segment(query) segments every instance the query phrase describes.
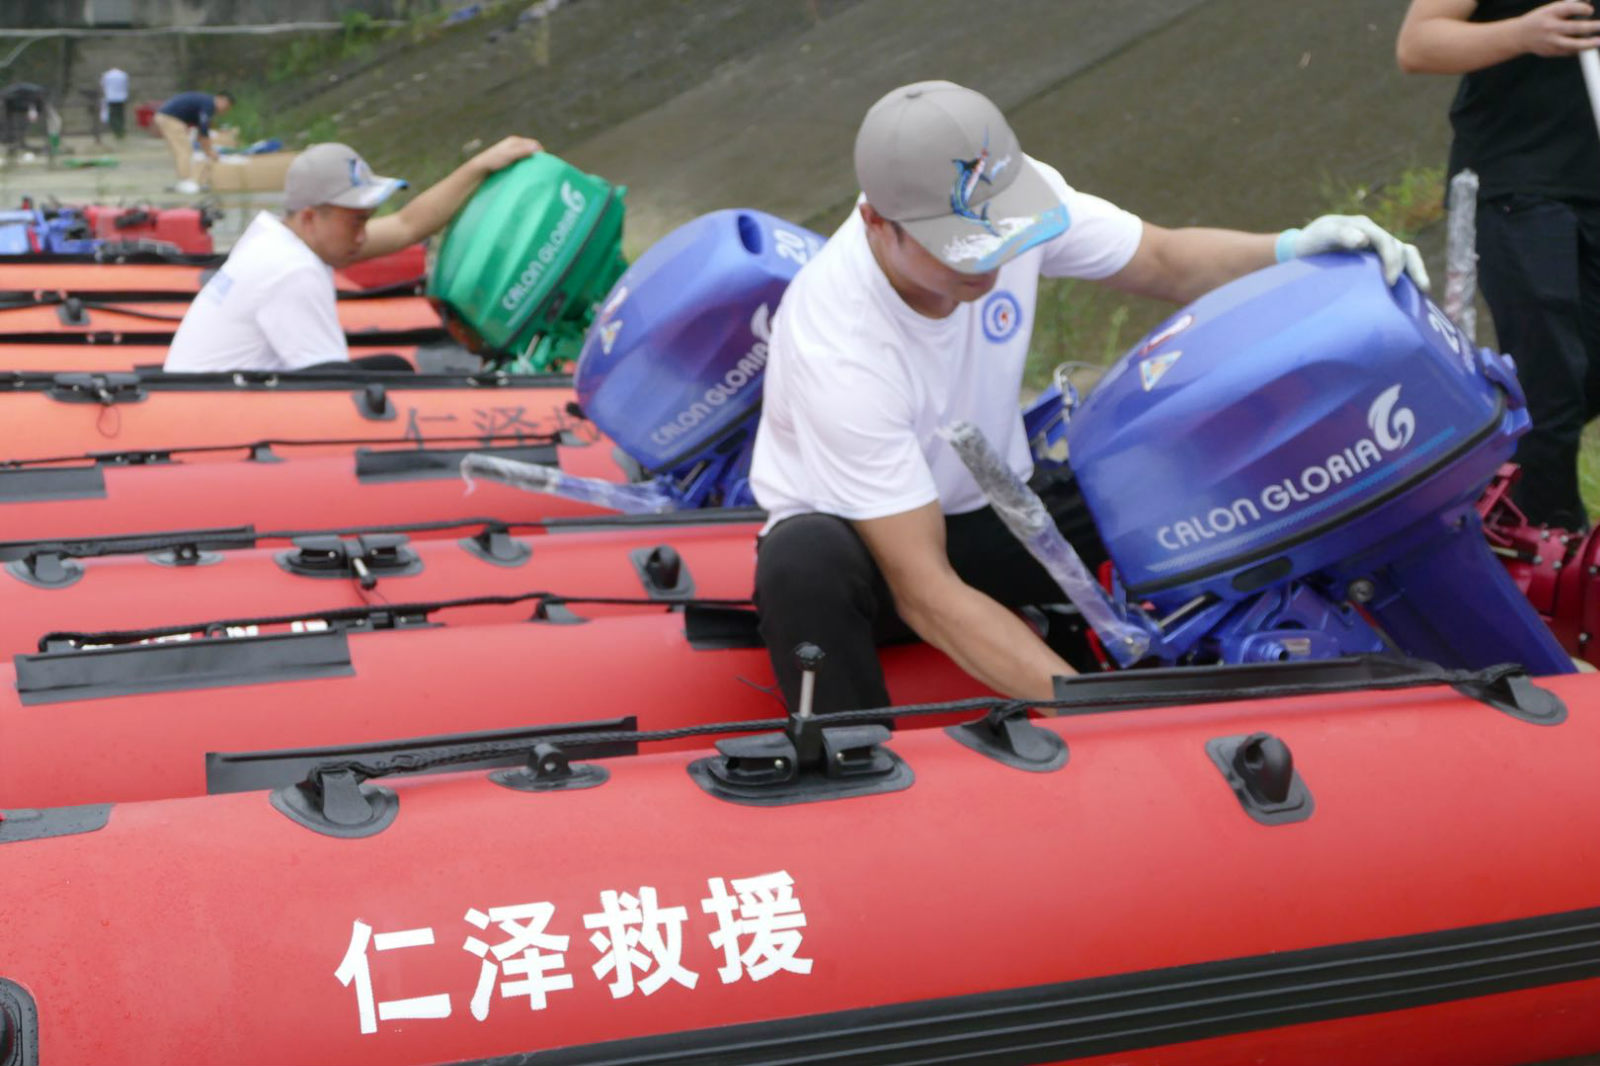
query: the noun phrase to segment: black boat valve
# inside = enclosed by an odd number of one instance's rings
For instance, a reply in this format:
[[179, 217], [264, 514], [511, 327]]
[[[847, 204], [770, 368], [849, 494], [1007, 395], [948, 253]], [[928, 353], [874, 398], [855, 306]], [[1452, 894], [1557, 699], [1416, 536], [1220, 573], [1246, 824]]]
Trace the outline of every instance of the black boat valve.
[[795, 661], [801, 672], [801, 691], [783, 731], [717, 741], [718, 756], [697, 760], [688, 768], [693, 779], [709, 794], [736, 803], [757, 806], [779, 806], [908, 789], [914, 777], [908, 766], [884, 745], [892, 734], [881, 724], [830, 725], [815, 713], [815, 673], [826, 656], [815, 644], [803, 643], [795, 648]]
[[1235, 753], [1233, 761], [1234, 768], [1253, 796], [1265, 804], [1282, 804], [1288, 797], [1294, 774], [1292, 753], [1284, 742], [1269, 734], [1259, 733], [1252, 735], [1242, 742]]
[[1267, 825], [1278, 825], [1306, 820], [1312, 815], [1314, 807], [1312, 796], [1295, 768], [1292, 753], [1284, 741], [1270, 733], [1258, 732], [1249, 735], [1219, 738], [1207, 741], [1206, 750], [1213, 762], [1222, 773], [1243, 808], [1254, 820]]
[[670, 545], [663, 544], [652, 547], [635, 548], [629, 554], [646, 594], [653, 600], [672, 601], [692, 598], [694, 591], [694, 582], [678, 551]]
[[374, 421], [390, 421], [397, 417], [396, 407], [391, 402], [384, 384], [374, 382], [366, 385], [360, 390], [353, 394], [353, 401], [364, 419]]
[[60, 322], [65, 325], [74, 326], [81, 326], [88, 325], [90, 320], [81, 297], [77, 296], [68, 296], [58, 308], [57, 315]]

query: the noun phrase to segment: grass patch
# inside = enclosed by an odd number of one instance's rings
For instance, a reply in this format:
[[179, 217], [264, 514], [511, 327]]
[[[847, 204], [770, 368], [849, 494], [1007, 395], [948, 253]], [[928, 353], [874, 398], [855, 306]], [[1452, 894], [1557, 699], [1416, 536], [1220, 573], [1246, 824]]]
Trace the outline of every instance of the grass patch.
[[1586, 511], [1592, 521], [1600, 517], [1600, 424], [1591, 423], [1586, 429], [1581, 439], [1578, 460], [1579, 487]]
[[1393, 179], [1342, 191], [1325, 179], [1322, 194], [1330, 214], [1365, 214], [1384, 229], [1407, 242], [1414, 242], [1424, 229], [1445, 219], [1445, 168], [1437, 166], [1416, 166], [1405, 169]]
[[301, 79], [323, 71], [334, 65], [365, 56], [388, 31], [377, 25], [370, 15], [361, 11], [345, 11], [340, 18], [341, 28], [337, 33], [297, 38], [275, 54], [268, 68], [267, 81], [272, 84]]
[[[1135, 321], [1135, 302], [1128, 296], [1083, 280], [1040, 278], [1032, 340], [1024, 377], [1025, 386], [1042, 389], [1048, 382], [1053, 369], [1064, 361], [1108, 365], [1121, 355], [1135, 337], [1143, 334]], [[1152, 301], [1139, 301], [1156, 306]]]

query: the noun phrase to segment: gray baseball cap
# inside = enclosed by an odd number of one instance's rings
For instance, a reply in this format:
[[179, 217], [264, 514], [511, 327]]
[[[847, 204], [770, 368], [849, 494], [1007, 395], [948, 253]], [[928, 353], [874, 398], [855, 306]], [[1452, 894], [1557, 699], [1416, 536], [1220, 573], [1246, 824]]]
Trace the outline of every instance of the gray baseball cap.
[[1067, 209], [1036, 167], [1028, 160], [1000, 110], [983, 94], [946, 81], [926, 81], [896, 88], [873, 105], [862, 122], [855, 144], [856, 173], [864, 196], [879, 214], [902, 225], [921, 245], [953, 269], [966, 274], [988, 273], [1022, 252], [1067, 230]]
[[307, 147], [290, 165], [285, 182], [285, 210], [291, 212], [314, 206], [329, 205], [361, 209], [374, 209], [407, 184], [403, 179], [375, 176], [366, 161], [350, 147], [336, 143], [324, 143]]

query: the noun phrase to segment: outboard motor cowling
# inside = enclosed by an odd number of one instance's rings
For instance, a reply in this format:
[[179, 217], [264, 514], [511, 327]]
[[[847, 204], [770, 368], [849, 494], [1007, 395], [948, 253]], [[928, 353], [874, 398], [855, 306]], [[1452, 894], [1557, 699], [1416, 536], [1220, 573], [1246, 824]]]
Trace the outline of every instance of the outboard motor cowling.
[[824, 242], [820, 236], [776, 217], [754, 210], [723, 210], [681, 226], [647, 251], [623, 276], [601, 306], [577, 362], [576, 389], [583, 412], [650, 476], [660, 476], [686, 506], [753, 503], [746, 483], [753, 435], [758, 421], [771, 318], [790, 280]]
[[[1070, 420], [1070, 460], [1128, 595], [1156, 606], [1170, 647], [1230, 660], [1311, 657], [1383, 647], [1368, 619], [1408, 653], [1467, 668], [1514, 659], [1541, 673], [1569, 670], [1571, 662], [1486, 548], [1473, 504], [1529, 422], [1509, 359], [1473, 346], [1406, 278], [1389, 288], [1374, 256], [1333, 255], [1286, 263], [1225, 285], [1172, 317], [1114, 366]], [[1270, 610], [1256, 598], [1267, 589], [1277, 589]]]
[[625, 188], [583, 172], [549, 153], [539, 152], [488, 177], [453, 220], [430, 264], [427, 293], [455, 337], [471, 350], [510, 363], [516, 371], [547, 371], [575, 356], [595, 304], [626, 268], [621, 249]]

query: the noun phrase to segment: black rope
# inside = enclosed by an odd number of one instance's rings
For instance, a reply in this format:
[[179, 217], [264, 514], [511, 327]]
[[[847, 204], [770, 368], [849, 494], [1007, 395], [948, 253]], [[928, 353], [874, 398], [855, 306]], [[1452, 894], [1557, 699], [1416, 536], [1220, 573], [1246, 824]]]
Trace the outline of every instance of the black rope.
[[[91, 372], [85, 371], [19, 370], [0, 371], [0, 385], [19, 392], [102, 387], [135, 387], [157, 392], [241, 390], [304, 392], [357, 388], [378, 383], [400, 395], [426, 390], [478, 391], [493, 393], [519, 390], [571, 388], [572, 375], [561, 373], [511, 373], [495, 370], [461, 373], [432, 372], [400, 373], [367, 369], [354, 365], [280, 372], [256, 370], [173, 372], [158, 369]], [[362, 347], [406, 343], [405, 338], [423, 335], [430, 339], [446, 335], [438, 329], [350, 334]], [[10, 342], [26, 335], [7, 335]]]
[[[164, 458], [176, 455], [195, 455], [234, 451], [254, 452], [261, 449], [334, 446], [393, 445], [387, 451], [396, 454], [428, 454], [438, 451], [463, 449], [445, 449], [432, 446], [455, 444], [478, 448], [490, 448], [499, 443], [517, 447], [536, 447], [562, 444], [562, 430], [553, 432], [489, 435], [431, 436], [422, 442], [392, 437], [366, 438], [275, 438], [246, 443], [217, 444], [85, 453], [62, 456], [0, 460], [0, 470], [87, 462], [114, 465], [144, 465], [151, 456]], [[139, 457], [139, 462], [127, 462], [132, 457]], [[399, 447], [413, 444], [417, 447]]]
[[380, 525], [363, 525], [300, 530], [276, 530], [258, 531], [248, 526], [123, 535], [68, 540], [58, 539], [0, 542], [0, 559], [19, 558], [25, 555], [50, 552], [77, 559], [157, 552], [193, 546], [210, 550], [255, 548], [263, 541], [290, 541], [306, 537], [397, 533], [404, 534], [482, 527], [481, 532], [538, 530], [546, 524], [541, 520], [514, 520], [481, 515], [434, 521]]
[[[1478, 670], [1453, 670], [1419, 662], [1413, 676], [1237, 687], [1224, 690], [1198, 689], [1154, 695], [1142, 692], [1028, 702], [1004, 697], [981, 697], [942, 702], [816, 714], [811, 720], [820, 727], [972, 712], [1003, 719], [1030, 709], [1063, 711], [1075, 715], [1172, 703], [1209, 703], [1316, 695], [1348, 690], [1391, 690], [1448, 685], [1490, 686], [1507, 677], [1526, 672], [1520, 664], [1502, 664]], [[416, 772], [492, 758], [531, 755], [540, 744], [569, 747], [597, 744], [666, 742], [694, 737], [782, 730], [789, 719], [762, 719], [735, 722], [705, 723], [660, 730], [583, 732], [551, 735], [531, 740], [488, 742], [428, 754], [402, 753], [388, 759], [319, 761], [308, 776], [317, 777], [348, 771], [364, 779]]]
[[22, 300], [3, 300], [4, 294], [0, 294], [0, 313], [54, 306], [63, 306], [70, 300], [76, 300], [82, 309], [112, 312], [134, 318], [156, 321], [181, 322], [184, 316], [160, 313], [135, 309], [122, 304], [108, 301], [104, 294], [94, 294], [99, 298], [89, 299], [76, 295], [69, 295], [61, 291], [47, 291], [31, 294], [30, 298]]
[[449, 600], [310, 610], [291, 614], [215, 620], [131, 630], [84, 631], [54, 631], [39, 637], [39, 651], [49, 651], [51, 644], [93, 645], [122, 645], [176, 635], [222, 633], [231, 628], [272, 626], [315, 620], [330, 622], [366, 621], [378, 616], [425, 616], [439, 611], [465, 607], [490, 606], [511, 606], [532, 601], [555, 605], [577, 604], [657, 607], [666, 610], [689, 606], [729, 608], [752, 608], [751, 600], [694, 598], [665, 600], [642, 597], [594, 597], [543, 591], [516, 594], [470, 597]]

